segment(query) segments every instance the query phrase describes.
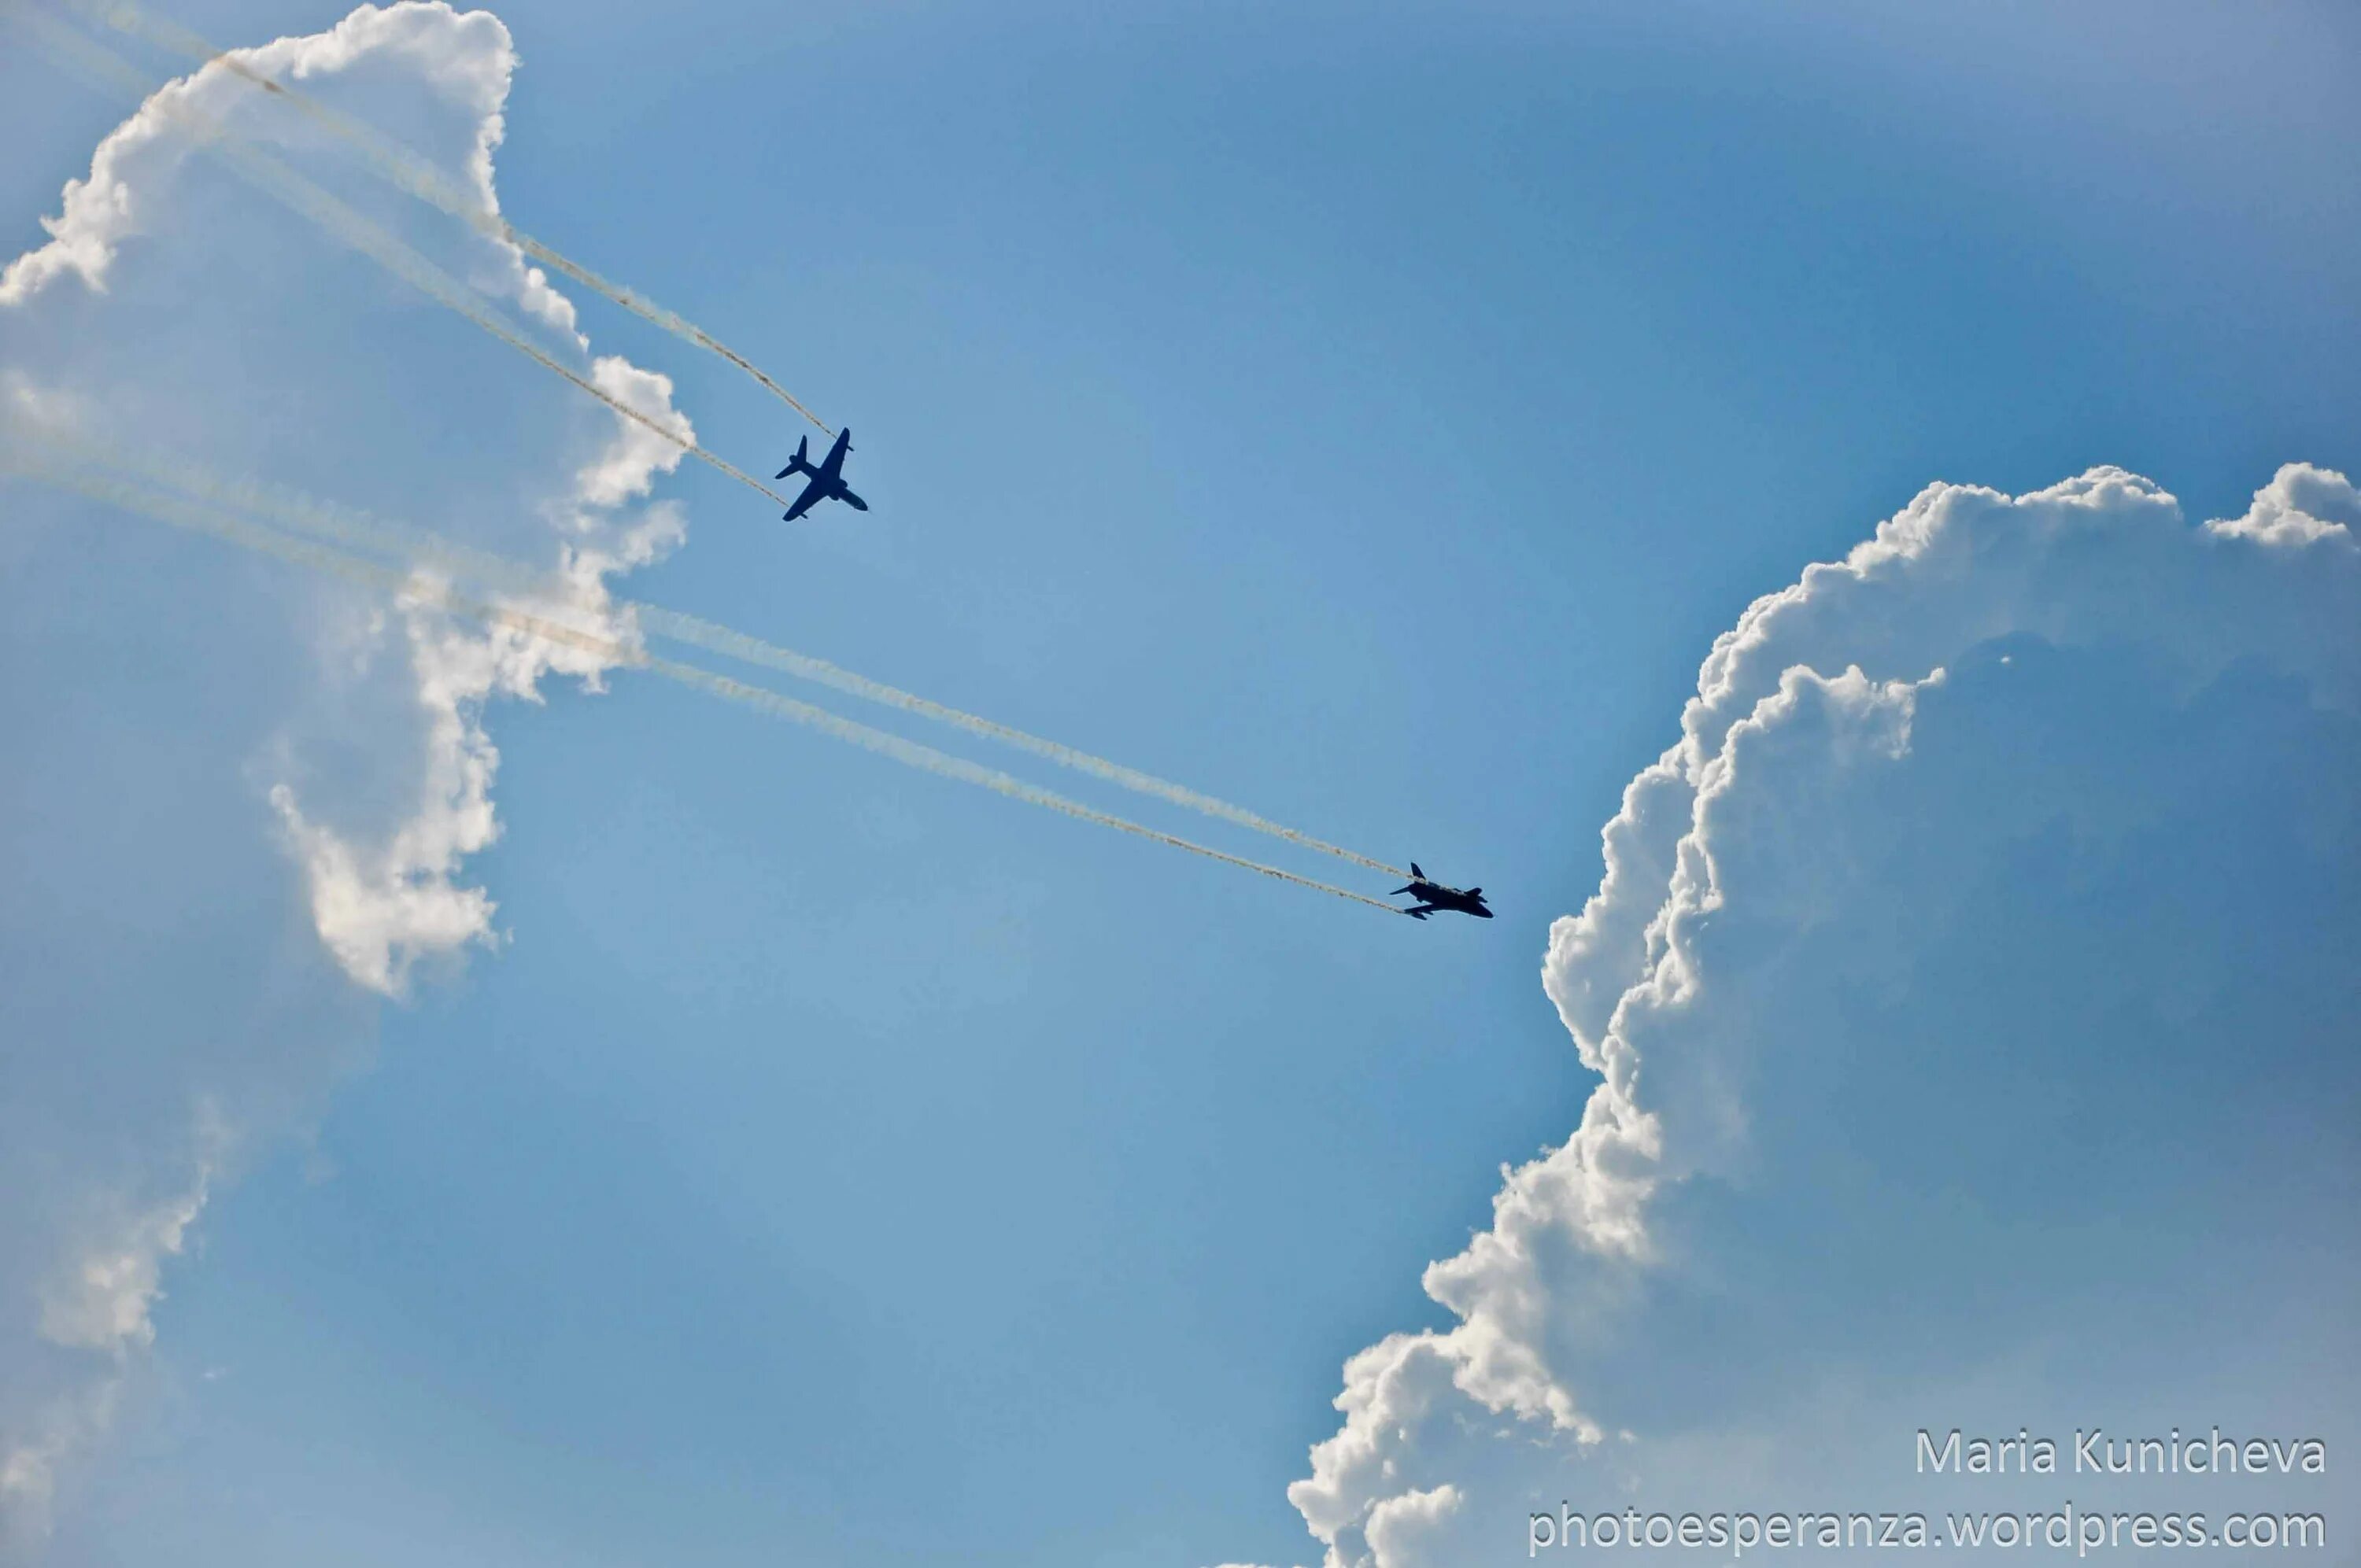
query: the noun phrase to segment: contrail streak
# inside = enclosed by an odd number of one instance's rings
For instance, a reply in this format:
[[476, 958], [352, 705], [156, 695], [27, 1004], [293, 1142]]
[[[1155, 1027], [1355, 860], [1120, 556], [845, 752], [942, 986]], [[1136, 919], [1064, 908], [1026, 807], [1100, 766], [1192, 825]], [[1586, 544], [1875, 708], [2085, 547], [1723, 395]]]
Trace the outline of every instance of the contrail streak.
[[626, 643], [530, 612], [468, 595], [450, 586], [252, 523], [231, 513], [92, 474], [58, 467], [1, 449], [11, 471], [163, 522], [392, 595], [592, 652], [612, 665], [641, 668], [709, 695], [807, 726], [919, 770], [986, 788], [1016, 800], [1391, 914], [1402, 911], [1381, 900], [1230, 853], [1102, 811], [994, 770], [862, 724], [804, 702], [677, 661], [656, 657]]
[[[1309, 835], [1202, 792], [862, 676], [824, 660], [774, 644], [723, 626], [642, 601], [619, 600], [611, 609], [630, 616], [648, 633], [796, 676], [864, 700], [941, 722], [1144, 795], [1396, 877], [1408, 878], [1404, 870]], [[119, 456], [53, 433], [44, 433], [51, 448], [72, 447], [92, 462], [126, 469], [220, 506], [265, 516], [279, 525], [355, 548], [406, 557], [478, 579], [507, 592], [544, 597], [567, 591], [547, 573], [507, 557], [458, 543], [425, 529], [318, 500], [285, 488], [223, 480], [192, 465], [147, 454]]]
[[64, 0], [73, 10], [117, 31], [144, 39], [200, 63], [218, 61], [224, 68], [297, 110], [357, 150], [376, 172], [403, 191], [462, 220], [489, 238], [506, 242], [663, 329], [711, 352], [738, 367], [826, 433], [834, 430], [755, 364], [675, 312], [596, 272], [528, 235], [482, 205], [477, 196], [409, 148], [296, 89], [259, 72], [183, 26], [123, 0]]
[[[214, 118], [177, 104], [168, 111], [203, 133], [204, 145], [225, 159], [234, 171], [437, 302], [656, 435], [784, 507], [789, 500], [763, 482], [654, 418], [630, 406], [554, 357], [432, 261], [269, 153], [237, 137]], [[25, 7], [17, 13], [56, 50], [103, 78], [146, 96], [152, 89], [145, 74], [108, 49], [38, 12]]]
[[1378, 899], [1198, 843], [1093, 808], [1009, 775], [850, 720], [782, 695], [671, 661], [645, 655], [638, 662], [644, 667], [719, 696], [823, 729], [832, 735], [929, 772], [971, 783], [1085, 822], [1093, 823], [1391, 914], [1403, 911]]
[[1040, 756], [1059, 764], [1147, 795], [1389, 874], [1407, 877], [1402, 870], [1266, 818], [1249, 810], [1185, 786], [862, 676], [828, 662], [777, 646], [697, 618], [635, 601], [629, 605], [643, 628], [654, 634], [796, 675], [872, 702], [896, 707]]

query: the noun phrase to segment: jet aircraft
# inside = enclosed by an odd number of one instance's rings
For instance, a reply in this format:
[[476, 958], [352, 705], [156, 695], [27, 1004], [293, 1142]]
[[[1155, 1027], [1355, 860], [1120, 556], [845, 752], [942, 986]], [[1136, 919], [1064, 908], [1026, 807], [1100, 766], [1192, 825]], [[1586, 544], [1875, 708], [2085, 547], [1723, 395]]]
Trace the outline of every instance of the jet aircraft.
[[783, 521], [795, 521], [822, 499], [840, 499], [858, 510], [867, 511], [867, 503], [847, 487], [841, 476], [844, 456], [850, 450], [850, 428], [840, 433], [829, 452], [816, 468], [808, 462], [808, 436], [799, 439], [797, 449], [787, 464], [774, 477], [781, 478], [798, 474], [810, 476], [807, 486], [784, 515]]
[[1457, 912], [1486, 919], [1493, 918], [1493, 912], [1486, 905], [1480, 887], [1461, 890], [1430, 880], [1413, 861], [1410, 868], [1412, 880], [1407, 886], [1395, 890], [1395, 894], [1411, 894], [1418, 902], [1400, 912], [1422, 921], [1431, 914], [1440, 912]]

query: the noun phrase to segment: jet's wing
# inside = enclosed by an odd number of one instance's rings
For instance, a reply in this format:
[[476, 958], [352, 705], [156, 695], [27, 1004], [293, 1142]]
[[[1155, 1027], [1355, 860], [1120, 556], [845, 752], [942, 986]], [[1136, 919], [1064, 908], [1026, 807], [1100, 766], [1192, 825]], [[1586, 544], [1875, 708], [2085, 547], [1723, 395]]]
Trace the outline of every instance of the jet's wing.
[[1439, 912], [1441, 906], [1430, 904], [1421, 904], [1414, 906], [1403, 909], [1400, 912], [1412, 918], [1423, 921], [1430, 913]]
[[851, 431], [847, 428], [839, 433], [818, 469], [819, 474], [831, 480], [840, 477], [843, 462], [849, 447]]
[[828, 487], [824, 477], [814, 476], [784, 515], [783, 521], [792, 521], [803, 517], [824, 495]]

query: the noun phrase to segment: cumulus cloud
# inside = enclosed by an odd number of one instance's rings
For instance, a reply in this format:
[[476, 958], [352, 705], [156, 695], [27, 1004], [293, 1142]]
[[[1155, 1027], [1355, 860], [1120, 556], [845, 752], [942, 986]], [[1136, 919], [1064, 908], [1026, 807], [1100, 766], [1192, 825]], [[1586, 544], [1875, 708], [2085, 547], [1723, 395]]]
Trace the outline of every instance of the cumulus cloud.
[[2361, 495], [2342, 473], [2301, 463], [2283, 465], [2270, 483], [2257, 493], [2247, 511], [2235, 519], [2215, 520], [2206, 525], [2209, 532], [2224, 536], [2249, 538], [2275, 545], [2302, 545], [2333, 539], [2351, 541], [2353, 528], [2361, 525]]
[[[462, 633], [412, 603], [404, 616], [427, 733], [416, 812], [377, 844], [359, 843], [305, 817], [292, 784], [275, 784], [269, 797], [307, 877], [319, 935], [357, 982], [399, 995], [416, 959], [492, 940], [494, 905], [484, 891], [454, 883], [464, 861], [498, 837], [489, 793], [499, 757], [478, 718], [482, 703], [495, 694], [533, 698], [539, 675], [555, 668], [596, 681], [596, 660], [511, 632]], [[21, 305], [68, 274], [102, 291], [121, 245], [144, 232], [155, 194], [215, 125], [246, 137], [302, 137], [305, 124], [266, 102], [239, 71], [320, 86], [323, 80], [366, 66], [410, 73], [467, 126], [465, 168], [484, 212], [499, 212], [492, 164], [515, 53], [505, 27], [489, 12], [460, 13], [437, 3], [362, 7], [328, 31], [239, 50], [159, 90], [99, 145], [88, 176], [67, 184], [60, 214], [42, 220], [52, 238], [0, 273], [0, 304]], [[682, 537], [678, 511], [664, 507], [617, 528], [613, 511], [647, 496], [655, 476], [675, 469], [683, 452], [651, 430], [622, 421], [575, 475], [572, 491], [549, 509], [570, 535], [563, 564], [578, 587], [598, 587], [606, 573], [647, 563]], [[690, 442], [689, 422], [672, 406], [670, 378], [608, 355], [591, 365], [594, 384]], [[572, 307], [511, 243], [486, 239], [470, 247], [500, 258], [506, 289], [544, 320], [579, 337]]]
[[[687, 419], [672, 406], [673, 384], [668, 377], [633, 366], [620, 356], [601, 356], [593, 364], [593, 382], [609, 396], [644, 414], [677, 438], [675, 443], [643, 426], [625, 424], [615, 441], [577, 475], [577, 495], [582, 509], [611, 508], [645, 497], [656, 474], [672, 472], [683, 456], [683, 445], [695, 443], [695, 433]], [[577, 511], [577, 521], [587, 513]]]
[[[1957, 1185], [1917, 1194], [1894, 1174], [1908, 1156], [1957, 1146], [1975, 1151], [2037, 1112], [1965, 1071], [2015, 1058], [1965, 1021], [2006, 998], [2008, 1026], [2036, 1036], [2132, 1015], [2153, 1055], [2131, 1069], [2172, 1080], [2213, 1037], [2196, 1021], [2219, 1011], [2257, 1029], [2253, 1060], [2350, 1079], [2350, 1063], [2323, 1055], [2314, 943], [2350, 948], [2350, 904], [2322, 931], [2316, 908], [2219, 898], [2212, 860], [2182, 863], [2191, 821], [2224, 844], [2271, 841], [2280, 876], [2292, 866], [2351, 867], [2361, 839], [2346, 785], [2361, 712], [2361, 554], [2354, 488], [2339, 474], [2293, 464], [2272, 479], [2243, 518], [2192, 528], [2171, 496], [2146, 479], [2112, 467], [2026, 496], [1931, 486], [1840, 561], [1758, 601], [1715, 642], [1676, 743], [1642, 772], [1603, 832], [1604, 878], [1580, 912], [1551, 930], [1542, 982], [1584, 1064], [1602, 1077], [1560, 1146], [1504, 1171], [1488, 1225], [1423, 1282], [1455, 1321], [1447, 1330], [1398, 1333], [1351, 1358], [1336, 1404], [1345, 1420], [1290, 1493], [1333, 1568], [1466, 1563], [1521, 1547], [1523, 1511], [1560, 1507], [1561, 1488], [1613, 1499], [1673, 1475], [1761, 1477], [1764, 1447], [1747, 1432], [1790, 1431], [1802, 1420], [1799, 1393], [1766, 1388], [1763, 1369], [1921, 1388], [1958, 1365], [2006, 1349], [1995, 1325], [2033, 1321], [2031, 1299], [1979, 1282], [1992, 1322], [1938, 1347], [1921, 1332], [1905, 1358], [1883, 1352], [1889, 1321], [1863, 1301], [1916, 1302], [1918, 1328], [1952, 1321], [1938, 1293], [1962, 1277], [1940, 1255], [1918, 1259], [1920, 1279], [1818, 1290], [1814, 1267], [1858, 1279], [1867, 1267], [1817, 1216], [1839, 1206], [1810, 1176], [1858, 1181], [1862, 1232], [1905, 1254], [1934, 1235], [1973, 1251], [2014, 1196], [2044, 1223], [2069, 1227], [2074, 1202], [2004, 1185], [1964, 1219]], [[2227, 1169], [2258, 1159], [2253, 1143], [2188, 1105], [2191, 1131], [2112, 1111], [2116, 1146], [2165, 1148]], [[2153, 926], [2169, 909], [2178, 926], [2120, 941], [2103, 924], [2028, 938], [2084, 884], [2121, 885], [2120, 905]], [[1910, 1076], [1953, 1085], [1963, 1115], [1991, 1110], [1974, 1135], [1922, 1109]], [[2041, 965], [2048, 954], [2103, 948], [2042, 1015]], [[1802, 1232], [1816, 1250], [1801, 1258], [1765, 1249], [1765, 1233]], [[2036, 1169], [2075, 1167], [2075, 1145], [2039, 1146]], [[1851, 1096], [1880, 1080], [1892, 1095], [1862, 1118]], [[2182, 1222], [2125, 1206], [2110, 1223]]]
[[[263, 103], [255, 86], [231, 62], [259, 77], [313, 84], [363, 69], [395, 70], [421, 84], [452, 112], [447, 123], [465, 129], [459, 141], [468, 190], [487, 214], [499, 214], [493, 157], [505, 136], [503, 111], [517, 57], [506, 26], [490, 11], [458, 12], [440, 0], [430, 3], [360, 6], [330, 29], [238, 49], [161, 87], [98, 145], [88, 175], [67, 181], [59, 214], [39, 219], [51, 239], [0, 269], [0, 305], [21, 305], [60, 279], [71, 275], [93, 291], [104, 291], [115, 258], [125, 241], [148, 233], [152, 188], [202, 145], [207, 126], [224, 126], [250, 139], [302, 142], [317, 133], [286, 112]], [[491, 246], [505, 290], [538, 319], [576, 337], [583, 346], [574, 305], [511, 246]]]
[[[241, 1154], [302, 1121], [368, 1048], [371, 1003], [498, 939], [496, 901], [469, 867], [500, 832], [490, 713], [504, 700], [536, 702], [552, 674], [596, 688], [605, 669], [595, 652], [453, 621], [425, 591], [390, 608], [337, 583], [263, 575], [66, 495], [16, 486], [5, 493], [16, 543], [0, 615], [23, 655], [0, 659], [0, 718], [20, 740], [0, 925], [24, 1022], [0, 1105], [0, 1510], [11, 1542], [38, 1538], [60, 1486], [135, 1390], [172, 1275]], [[280, 477], [553, 568], [594, 604], [612, 575], [654, 561], [684, 537], [679, 508], [651, 494], [682, 452], [440, 316], [201, 156], [216, 127], [264, 144], [452, 272], [522, 303], [600, 389], [686, 437], [669, 378], [615, 356], [590, 356], [572, 304], [514, 248], [352, 170], [347, 151], [216, 62], [155, 92], [102, 141], [44, 225], [49, 239], [0, 269], [0, 394], [19, 436], [203, 458], [226, 471]], [[329, 30], [237, 51], [249, 69], [368, 103], [368, 117], [465, 178], [489, 212], [516, 50], [498, 17], [433, 3], [360, 7]]]

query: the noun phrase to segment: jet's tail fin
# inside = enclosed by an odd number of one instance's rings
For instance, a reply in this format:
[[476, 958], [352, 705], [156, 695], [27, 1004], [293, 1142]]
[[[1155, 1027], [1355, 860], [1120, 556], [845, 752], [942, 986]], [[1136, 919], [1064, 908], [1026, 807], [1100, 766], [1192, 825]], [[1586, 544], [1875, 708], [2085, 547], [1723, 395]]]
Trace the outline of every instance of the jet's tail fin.
[[791, 457], [786, 465], [774, 478], [783, 478], [800, 472], [810, 472], [808, 462], [808, 436], [799, 438], [796, 453]]
[[1411, 873], [1415, 880], [1425, 880], [1424, 874], [1414, 860], [1410, 866]]

